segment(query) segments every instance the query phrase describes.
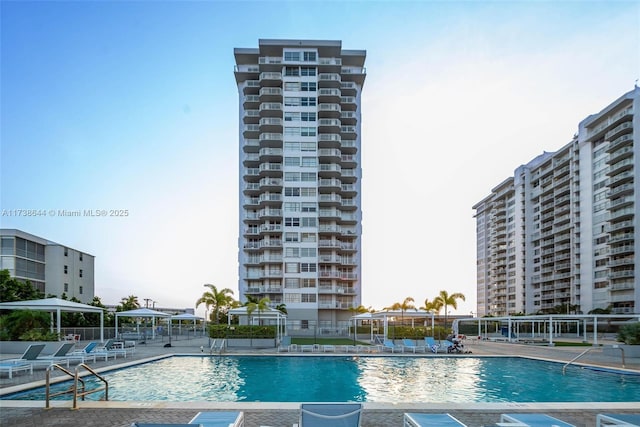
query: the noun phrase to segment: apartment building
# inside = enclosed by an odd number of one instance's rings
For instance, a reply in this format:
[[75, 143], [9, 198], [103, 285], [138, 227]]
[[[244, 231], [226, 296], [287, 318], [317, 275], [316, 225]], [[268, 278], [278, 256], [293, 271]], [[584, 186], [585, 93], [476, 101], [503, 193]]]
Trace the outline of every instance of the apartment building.
[[543, 154], [515, 170], [514, 175], [492, 189], [490, 194], [475, 205], [477, 248], [477, 291], [479, 315], [505, 315], [519, 313], [532, 314], [557, 310], [586, 313], [597, 308], [610, 309], [614, 313], [640, 313], [640, 286], [637, 272], [639, 246], [635, 239], [635, 230], [638, 226], [638, 192], [635, 188], [635, 172], [640, 154], [634, 131], [640, 128], [640, 89], [636, 87], [599, 112], [588, 117], [579, 124], [578, 131], [571, 141], [555, 152]]
[[7, 269], [12, 277], [22, 281], [30, 281], [35, 288], [46, 295], [54, 295], [59, 297], [65, 294], [69, 298], [74, 297], [84, 303], [89, 303], [93, 300], [95, 288], [94, 281], [94, 265], [95, 257], [86, 253], [16, 229], [0, 229], [0, 270]]
[[315, 327], [329, 329], [347, 325], [352, 313], [348, 310], [361, 304], [361, 95], [366, 73], [364, 66], [366, 54], [365, 50], [344, 50], [340, 41], [304, 40], [270, 40], [260, 39], [257, 48], [235, 48], [234, 52], [236, 61], [235, 74], [239, 96], [239, 295], [243, 302], [250, 296], [258, 298], [269, 297], [272, 306], [287, 305], [289, 327], [304, 329]]

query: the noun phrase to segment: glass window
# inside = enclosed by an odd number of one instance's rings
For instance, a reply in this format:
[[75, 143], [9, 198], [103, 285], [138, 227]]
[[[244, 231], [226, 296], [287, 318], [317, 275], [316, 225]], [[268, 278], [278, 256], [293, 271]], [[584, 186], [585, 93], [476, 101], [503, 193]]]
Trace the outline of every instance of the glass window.
[[286, 68], [285, 66], [285, 76], [299, 76], [300, 74], [300, 68], [298, 67], [287, 66]]
[[315, 62], [317, 57], [316, 52], [312, 51], [305, 51], [303, 55], [303, 60], [306, 62]]
[[300, 52], [289, 52], [285, 51], [284, 54], [284, 60], [288, 62], [293, 61], [300, 61]]

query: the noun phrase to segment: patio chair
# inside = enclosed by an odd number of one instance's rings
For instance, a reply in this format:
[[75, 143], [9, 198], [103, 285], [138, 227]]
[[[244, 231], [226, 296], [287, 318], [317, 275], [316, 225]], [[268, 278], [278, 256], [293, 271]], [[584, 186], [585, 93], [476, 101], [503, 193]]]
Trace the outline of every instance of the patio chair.
[[283, 351], [289, 351], [289, 348], [291, 344], [291, 336], [283, 336], [278, 347], [278, 352]]
[[440, 344], [436, 343], [434, 337], [426, 337], [424, 338], [425, 342], [425, 347], [429, 349], [431, 352], [435, 353], [442, 352], [446, 352], [446, 348], [443, 348]]
[[[7, 359], [0, 361], [2, 363], [28, 363], [32, 365], [32, 367], [41, 365], [46, 367], [48, 369], [55, 363], [51, 360], [43, 359], [39, 358], [40, 353], [42, 352], [46, 345], [47, 344], [30, 344], [27, 348], [21, 357], [12, 359]], [[68, 361], [66, 361], [67, 366], [68, 368]]]
[[361, 418], [362, 406], [360, 403], [303, 403], [301, 406], [299, 424], [294, 424], [294, 427], [359, 427]]
[[403, 343], [404, 348], [409, 349], [413, 351], [413, 353], [420, 352], [425, 352], [425, 346], [418, 346], [413, 340], [409, 339], [403, 339], [402, 343]]
[[36, 363], [45, 364], [46, 361], [51, 365], [55, 363], [59, 363], [66, 364], [68, 368], [70, 359], [69, 354], [75, 346], [75, 342], [65, 342], [51, 355], [40, 356], [36, 359]]
[[241, 411], [212, 411], [210, 412], [200, 412], [188, 423], [191, 425], [198, 424], [204, 427], [244, 427], [244, 413]]
[[0, 373], [4, 372], [8, 373], [8, 379], [12, 379], [14, 372], [28, 371], [33, 375], [33, 364], [31, 363], [18, 361], [10, 362], [2, 361], [4, 362], [0, 362]]
[[596, 421], [596, 427], [640, 427], [640, 413], [635, 414], [619, 413], [607, 413], [603, 414], [597, 414]]
[[500, 422], [496, 425], [503, 427], [513, 426], [516, 427], [575, 427], [574, 425], [543, 413], [512, 413], [508, 414], [501, 414]]
[[115, 360], [116, 355], [109, 353], [105, 351], [97, 350], [98, 342], [92, 341], [87, 344], [83, 349], [74, 351], [69, 354], [75, 359], [79, 359], [83, 360], [79, 363], [84, 363], [86, 359], [93, 358], [94, 363], [97, 358], [103, 358], [105, 362], [109, 360], [107, 359], [112, 356]]
[[466, 427], [466, 425], [449, 414], [447, 413], [404, 413], [403, 424], [404, 427], [434, 427], [438, 426], [447, 427]]
[[400, 345], [396, 345], [392, 340], [384, 340], [383, 345], [383, 350], [386, 351], [391, 351], [393, 354], [396, 351], [404, 352], [404, 347]]

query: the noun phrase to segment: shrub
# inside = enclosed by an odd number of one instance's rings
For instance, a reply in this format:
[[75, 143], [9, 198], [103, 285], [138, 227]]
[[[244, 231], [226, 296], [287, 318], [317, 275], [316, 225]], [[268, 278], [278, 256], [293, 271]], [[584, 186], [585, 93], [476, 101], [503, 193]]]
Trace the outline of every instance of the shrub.
[[620, 327], [617, 338], [617, 342], [622, 342], [626, 344], [633, 345], [640, 345], [640, 322], [635, 322]]

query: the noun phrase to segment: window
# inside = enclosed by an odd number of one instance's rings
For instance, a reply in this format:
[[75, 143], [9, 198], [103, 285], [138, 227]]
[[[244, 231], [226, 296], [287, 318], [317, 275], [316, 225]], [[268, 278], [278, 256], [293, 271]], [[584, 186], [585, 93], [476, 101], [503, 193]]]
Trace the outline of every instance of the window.
[[300, 225], [300, 218], [298, 217], [285, 217], [285, 226], [295, 227], [299, 227]]
[[285, 288], [290, 289], [299, 289], [300, 287], [300, 279], [298, 278], [285, 278]]
[[302, 287], [305, 288], [315, 288], [316, 286], [316, 279], [314, 278], [303, 278], [302, 281]]
[[79, 261], [83, 261], [83, 255], [81, 252], [79, 255]]
[[308, 202], [304, 202], [303, 204], [302, 202], [302, 207], [301, 211], [304, 212], [316, 212], [317, 208], [316, 203]]
[[307, 188], [303, 187], [302, 189], [301, 187], [301, 196], [304, 197], [316, 197], [317, 192], [316, 189], [317, 188]]
[[302, 127], [297, 129], [301, 130], [300, 131], [300, 136], [316, 136], [316, 128], [314, 127]]
[[291, 127], [285, 126], [285, 130], [284, 134], [287, 136], [300, 136], [301, 132], [301, 128], [299, 127]]
[[300, 210], [300, 203], [289, 202], [285, 202], [284, 205], [284, 211], [287, 212], [299, 212]]
[[303, 113], [298, 113], [300, 116], [299, 120], [306, 121], [316, 122], [316, 113], [314, 112], [301, 112]]
[[292, 182], [300, 181], [300, 173], [298, 172], [285, 172], [284, 177], [285, 175], [285, 181]]
[[301, 302], [315, 303], [316, 301], [316, 294], [301, 294]]
[[300, 271], [300, 267], [299, 263], [291, 263], [287, 262], [289, 263], [285, 263], [285, 273], [299, 273]]
[[315, 62], [317, 57], [316, 52], [312, 51], [305, 51], [303, 54], [303, 60], [306, 62]]
[[[297, 294], [286, 293], [288, 294], [284, 294], [284, 299], [285, 303], [299, 303], [301, 298], [300, 299], [300, 294], [295, 293]], [[302, 328], [305, 329], [307, 328]]]
[[287, 91], [300, 91], [301, 86], [300, 82], [285, 82], [284, 85], [284, 90]]
[[302, 157], [301, 162], [301, 166], [304, 167], [317, 167], [317, 158], [315, 157]]
[[285, 187], [285, 196], [296, 197], [300, 196], [300, 188], [298, 187]]
[[[288, 62], [293, 61], [300, 61], [300, 52], [284, 52], [284, 60]], [[306, 57], [306, 52], [305, 54], [305, 59]]]
[[66, 265], [64, 265], [64, 274], [68, 274], [68, 266]]
[[314, 233], [301, 233], [301, 241], [304, 242], [315, 242], [316, 240], [316, 234]]
[[285, 157], [284, 162], [285, 166], [300, 166], [300, 160], [302, 160], [298, 157]]
[[303, 217], [302, 220], [302, 226], [305, 227], [315, 227], [316, 225], [316, 218], [314, 217]]
[[305, 182], [316, 182], [317, 180], [317, 173], [313, 172], [302, 172], [300, 176], [301, 176], [301, 180]]
[[301, 67], [300, 70], [300, 75], [303, 76], [316, 76], [316, 67]]
[[83, 275], [83, 271], [81, 268], [79, 271], [79, 277], [81, 277], [82, 279]]
[[300, 143], [300, 150], [304, 152], [316, 152], [316, 142], [304, 142]]
[[315, 263], [301, 263], [300, 266], [301, 272], [316, 272], [317, 266]]
[[83, 286], [79, 286], [79, 294], [83, 294]]
[[68, 256], [68, 248], [65, 247], [64, 250], [64, 255], [65, 257]]
[[285, 151], [300, 151], [300, 142], [293, 142], [285, 141], [284, 144]]
[[300, 256], [303, 257], [315, 257], [316, 255], [316, 248], [300, 248]]
[[301, 104], [301, 98], [299, 97], [285, 97], [284, 100], [284, 105], [287, 106], [300, 106]]
[[64, 283], [64, 292], [68, 292], [69, 291], [69, 287], [68, 283]]
[[302, 82], [301, 85], [301, 91], [316, 91], [317, 89], [316, 82]]
[[285, 76], [299, 76], [300, 74], [300, 68], [298, 67], [287, 66], [286, 68], [285, 66]]
[[316, 97], [303, 97], [298, 99], [300, 100], [302, 107], [303, 106], [316, 106]]
[[285, 112], [284, 119], [285, 117], [285, 121], [300, 121], [301, 119], [301, 113], [299, 112]]
[[285, 249], [285, 256], [288, 257], [299, 257], [300, 255], [300, 248], [294, 247], [290, 247]]
[[286, 232], [287, 233], [284, 233], [286, 243], [287, 242], [299, 242], [299, 233], [293, 232]]

